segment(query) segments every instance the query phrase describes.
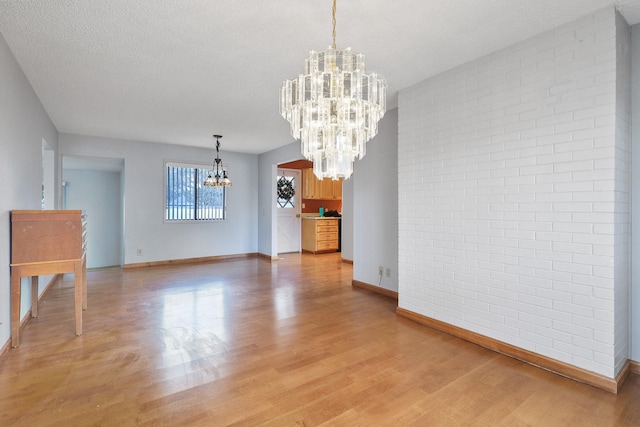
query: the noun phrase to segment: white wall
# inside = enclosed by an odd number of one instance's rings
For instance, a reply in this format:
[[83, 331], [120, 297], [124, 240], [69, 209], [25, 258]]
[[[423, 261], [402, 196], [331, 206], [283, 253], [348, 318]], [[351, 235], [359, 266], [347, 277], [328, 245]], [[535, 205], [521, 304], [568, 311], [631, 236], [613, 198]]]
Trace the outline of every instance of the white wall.
[[[10, 211], [22, 209], [41, 209], [42, 163], [42, 140], [45, 139], [53, 150], [57, 150], [58, 142], [57, 131], [45, 111], [2, 36], [0, 36], [0, 109], [0, 183], [0, 256], [0, 322], [0, 346], [10, 339]], [[28, 279], [23, 279], [21, 311], [21, 318], [30, 308], [30, 286], [26, 286]], [[45, 280], [40, 280], [41, 288], [47, 285]]]
[[399, 98], [399, 258], [400, 262], [399, 307], [613, 378], [619, 368], [619, 349], [624, 348], [630, 337], [620, 336], [616, 324], [631, 321], [614, 302], [616, 282], [613, 255], [618, 237], [614, 224], [626, 222], [624, 208], [616, 205], [615, 190], [625, 191], [616, 179], [616, 153], [622, 142], [616, 132], [616, 12], [610, 8], [469, 63], [401, 91]]
[[[353, 276], [354, 280], [381, 287], [394, 291], [398, 290], [398, 174], [397, 150], [398, 109], [388, 110], [379, 124], [379, 134], [367, 143], [365, 158], [354, 163], [353, 186]], [[383, 266], [384, 273], [381, 278], [378, 273], [378, 266]], [[390, 278], [385, 274], [390, 268]]]
[[632, 239], [632, 296], [631, 301], [632, 313], [631, 330], [632, 338], [631, 359], [640, 362], [640, 23], [631, 27], [632, 69], [632, 154], [632, 219], [631, 223]]
[[114, 266], [120, 266], [122, 257], [121, 250], [121, 233], [122, 229], [121, 216], [121, 172], [108, 171], [63, 169], [63, 180], [67, 182], [66, 190], [67, 194], [67, 209], [73, 209], [84, 210], [87, 215], [87, 268], [94, 268]]
[[630, 256], [631, 172], [631, 70], [630, 28], [620, 14], [616, 14], [616, 99], [615, 134], [615, 159], [611, 164], [615, 171], [614, 203], [606, 207], [614, 213], [614, 244], [613, 253], [599, 254], [613, 256], [614, 298], [615, 373], [619, 372], [624, 366], [630, 356]]
[[[233, 185], [227, 192], [227, 219], [223, 221], [190, 223], [165, 223], [163, 214], [164, 204], [164, 161], [178, 161], [209, 165], [215, 156], [215, 149], [207, 149], [174, 145], [111, 139], [67, 134], [59, 134], [59, 146], [61, 155], [122, 158], [125, 162], [124, 171], [125, 178], [124, 189], [124, 241], [124, 264], [225, 255], [257, 253], [258, 224], [257, 220], [258, 194], [257, 184], [258, 156], [254, 155], [229, 152], [221, 150], [220, 155], [228, 169]], [[137, 248], [143, 249], [143, 256], [137, 256]]]
[[342, 203], [341, 236], [341, 256], [343, 260], [353, 261], [354, 257], [353, 253], [354, 237], [353, 224], [354, 226], [354, 179], [349, 179], [343, 180], [342, 189]]

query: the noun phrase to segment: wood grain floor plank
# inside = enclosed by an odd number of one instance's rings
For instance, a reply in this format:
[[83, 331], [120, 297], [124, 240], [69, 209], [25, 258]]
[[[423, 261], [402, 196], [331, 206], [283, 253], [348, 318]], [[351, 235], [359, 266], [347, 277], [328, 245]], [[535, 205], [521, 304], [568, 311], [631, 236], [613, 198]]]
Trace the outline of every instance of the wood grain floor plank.
[[39, 317], [30, 321], [21, 335], [21, 346], [7, 351], [0, 361], [0, 425], [7, 426], [351, 426], [640, 426], [640, 378], [632, 374], [618, 396], [575, 382], [396, 316], [394, 301], [351, 286], [353, 265], [341, 262], [340, 254], [312, 255], [289, 254], [274, 262], [260, 258], [240, 258], [200, 264], [160, 266], [146, 268], [93, 270], [88, 272], [89, 308], [84, 315], [84, 334], [78, 338], [74, 333], [73, 304], [73, 276], [66, 276], [51, 287], [40, 304]]

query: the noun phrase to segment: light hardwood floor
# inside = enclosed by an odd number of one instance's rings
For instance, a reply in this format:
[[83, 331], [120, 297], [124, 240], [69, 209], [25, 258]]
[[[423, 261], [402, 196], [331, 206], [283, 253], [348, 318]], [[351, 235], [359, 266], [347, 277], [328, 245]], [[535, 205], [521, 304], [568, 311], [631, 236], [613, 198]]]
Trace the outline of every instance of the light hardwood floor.
[[73, 276], [68, 275], [52, 287], [40, 304], [39, 317], [31, 320], [23, 330], [20, 347], [7, 351], [0, 360], [0, 426], [316, 426], [640, 426], [640, 377], [632, 375], [617, 396], [545, 371], [396, 316], [393, 300], [351, 287], [352, 266], [341, 262], [339, 253], [319, 256], [291, 254], [276, 262], [255, 258], [200, 264], [123, 270], [109, 269], [88, 271], [88, 309], [84, 315], [84, 335], [74, 336]]

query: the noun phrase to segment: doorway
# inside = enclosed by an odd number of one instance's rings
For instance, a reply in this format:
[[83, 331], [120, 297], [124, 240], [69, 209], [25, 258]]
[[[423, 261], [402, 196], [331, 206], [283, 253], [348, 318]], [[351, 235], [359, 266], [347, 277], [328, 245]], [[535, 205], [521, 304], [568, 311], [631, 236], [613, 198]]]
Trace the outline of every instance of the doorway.
[[41, 208], [49, 210], [55, 209], [56, 205], [55, 184], [55, 152], [44, 138], [42, 140], [42, 193]]
[[277, 242], [278, 253], [301, 252], [301, 207], [302, 199], [300, 189], [301, 174], [299, 170], [278, 168], [277, 172], [276, 181], [277, 230], [278, 233]]
[[121, 266], [124, 258], [122, 249], [124, 222], [124, 198], [123, 189], [124, 159], [116, 158], [87, 157], [62, 155], [63, 209], [77, 209], [85, 211], [87, 215], [88, 243], [87, 256], [87, 268], [95, 268]]

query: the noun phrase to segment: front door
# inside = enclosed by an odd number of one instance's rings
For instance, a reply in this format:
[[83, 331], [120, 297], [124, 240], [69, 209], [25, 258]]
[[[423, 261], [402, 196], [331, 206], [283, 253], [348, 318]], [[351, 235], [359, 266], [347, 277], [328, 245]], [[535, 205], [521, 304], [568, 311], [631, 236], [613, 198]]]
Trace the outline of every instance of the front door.
[[278, 169], [276, 180], [277, 197], [276, 195], [278, 217], [277, 221], [278, 229], [278, 253], [300, 252], [301, 248], [301, 207], [302, 199], [300, 191], [300, 178], [301, 174], [299, 170], [287, 169]]

